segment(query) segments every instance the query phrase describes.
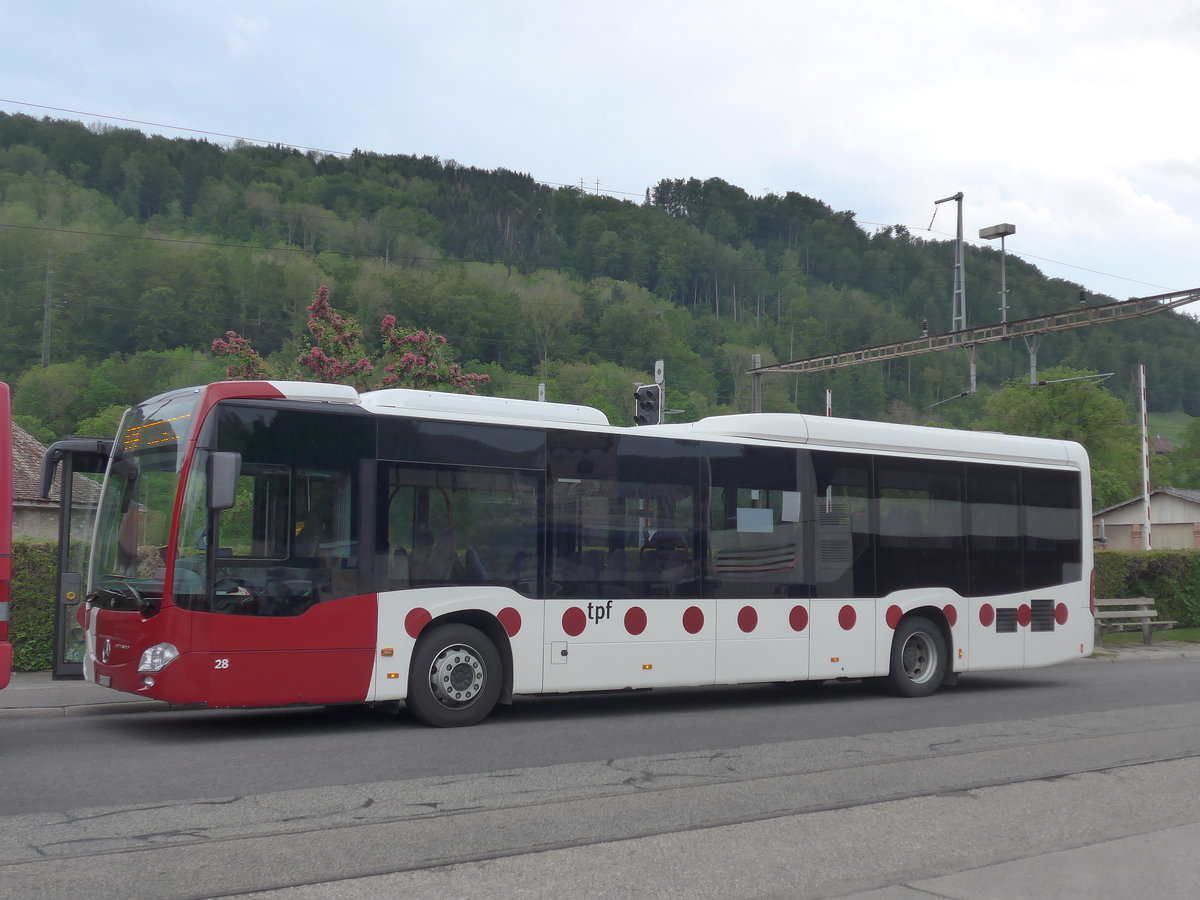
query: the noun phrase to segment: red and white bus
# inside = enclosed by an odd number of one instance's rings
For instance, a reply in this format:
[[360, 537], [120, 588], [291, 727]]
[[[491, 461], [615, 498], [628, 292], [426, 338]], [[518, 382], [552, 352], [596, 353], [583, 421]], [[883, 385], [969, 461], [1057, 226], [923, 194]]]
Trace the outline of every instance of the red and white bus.
[[9, 388], [6, 383], [0, 382], [0, 690], [7, 686], [11, 678], [13, 652], [9, 634], [12, 567], [12, 522], [13, 508], [12, 481], [13, 477], [11, 409]]
[[1083, 448], [1067, 442], [796, 415], [732, 415], [677, 425], [616, 428], [597, 410], [579, 406], [405, 390], [359, 393], [345, 386], [286, 382], [225, 382], [159, 395], [127, 413], [108, 461], [87, 578], [85, 677], [112, 688], [177, 703], [227, 707], [402, 701], [418, 720], [437, 726], [472, 725], [514, 695], [718, 684], [872, 678], [904, 696], [928, 695], [963, 672], [1045, 665], [1085, 657], [1093, 648], [1089, 467]]

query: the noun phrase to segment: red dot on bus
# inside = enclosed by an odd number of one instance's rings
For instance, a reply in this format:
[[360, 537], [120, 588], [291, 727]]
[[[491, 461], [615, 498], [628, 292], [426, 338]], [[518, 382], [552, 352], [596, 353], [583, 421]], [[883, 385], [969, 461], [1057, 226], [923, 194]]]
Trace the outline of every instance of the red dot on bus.
[[899, 606], [893, 605], [888, 608], [886, 613], [885, 620], [888, 627], [894, 630], [898, 625], [902, 617], [902, 611]]
[[845, 605], [839, 610], [838, 619], [840, 627], [844, 630], [850, 630], [856, 625], [857, 615], [855, 609], [849, 605]]
[[952, 628], [956, 625], [958, 613], [956, 608], [953, 604], [949, 604], [942, 608], [948, 623]]
[[432, 617], [428, 610], [421, 608], [414, 608], [405, 616], [405, 629], [407, 633], [411, 638], [416, 639], [424, 628], [431, 621]]
[[789, 617], [789, 623], [793, 631], [800, 632], [804, 631], [808, 625], [809, 617], [808, 610], [802, 606], [794, 606], [790, 612]]
[[1021, 627], [1027, 627], [1031, 623], [1032, 615], [1030, 606], [1026, 604], [1022, 604], [1018, 609], [1017, 616], [1018, 622]]
[[570, 636], [577, 636], [582, 633], [586, 625], [586, 615], [582, 609], [578, 607], [571, 607], [564, 612], [562, 618], [562, 627], [564, 632]]
[[506, 607], [499, 612], [497, 617], [504, 628], [509, 637], [513, 637], [517, 635], [521, 628], [522, 624], [522, 619], [519, 612], [514, 608], [510, 607]]
[[737, 619], [738, 626], [743, 632], [748, 633], [753, 632], [758, 623], [758, 615], [755, 609], [749, 605], [741, 608], [738, 614]]
[[634, 606], [627, 610], [624, 617], [624, 625], [627, 632], [632, 635], [640, 635], [645, 629], [647, 625], [647, 616], [644, 610], [640, 607]]
[[982, 626], [989, 627], [993, 624], [995, 616], [994, 608], [989, 604], [984, 603], [979, 610], [979, 619]]
[[683, 628], [690, 634], [696, 634], [701, 631], [704, 625], [704, 616], [703, 611], [699, 608], [694, 606], [688, 608], [683, 615]]
[[1065, 625], [1068, 620], [1069, 614], [1067, 604], [1059, 603], [1055, 608], [1055, 621], [1060, 626]]

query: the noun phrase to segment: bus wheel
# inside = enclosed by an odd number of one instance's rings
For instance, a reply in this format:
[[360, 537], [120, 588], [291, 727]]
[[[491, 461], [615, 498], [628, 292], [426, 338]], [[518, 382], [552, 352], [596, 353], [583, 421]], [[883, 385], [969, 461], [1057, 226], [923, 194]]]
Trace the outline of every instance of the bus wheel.
[[948, 663], [948, 658], [944, 637], [939, 627], [927, 619], [920, 617], [910, 617], [901, 621], [893, 638], [889, 673], [886, 680], [887, 689], [895, 695], [907, 697], [922, 697], [932, 695], [943, 681]]
[[412, 659], [406, 704], [415, 718], [425, 724], [437, 727], [473, 726], [487, 716], [498, 700], [502, 686], [502, 664], [500, 654], [491, 640], [476, 628], [460, 624], [447, 624], [432, 628], [418, 640]]

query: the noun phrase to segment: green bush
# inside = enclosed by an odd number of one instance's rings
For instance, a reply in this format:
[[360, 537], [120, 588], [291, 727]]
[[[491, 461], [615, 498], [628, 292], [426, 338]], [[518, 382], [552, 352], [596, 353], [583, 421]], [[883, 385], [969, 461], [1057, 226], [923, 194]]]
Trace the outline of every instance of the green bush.
[[13, 547], [13, 574], [10, 616], [10, 635], [14, 651], [13, 667], [20, 671], [33, 671], [49, 669], [52, 664], [55, 595], [54, 580], [57, 561], [57, 542], [16, 540]]
[[1097, 552], [1095, 559], [1096, 596], [1110, 598], [1135, 597], [1153, 597], [1160, 619], [1177, 621], [1181, 627], [1200, 627], [1200, 550], [1116, 551]]

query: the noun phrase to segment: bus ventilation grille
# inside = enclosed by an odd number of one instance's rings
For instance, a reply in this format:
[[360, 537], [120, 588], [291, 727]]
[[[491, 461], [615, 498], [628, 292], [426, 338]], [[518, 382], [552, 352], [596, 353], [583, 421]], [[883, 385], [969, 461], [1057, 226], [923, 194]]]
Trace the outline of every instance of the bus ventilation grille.
[[1054, 612], [1054, 601], [1050, 599], [1032, 599], [1031, 604], [1031, 632], [1043, 632], [1054, 631], [1056, 624]]

